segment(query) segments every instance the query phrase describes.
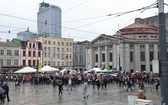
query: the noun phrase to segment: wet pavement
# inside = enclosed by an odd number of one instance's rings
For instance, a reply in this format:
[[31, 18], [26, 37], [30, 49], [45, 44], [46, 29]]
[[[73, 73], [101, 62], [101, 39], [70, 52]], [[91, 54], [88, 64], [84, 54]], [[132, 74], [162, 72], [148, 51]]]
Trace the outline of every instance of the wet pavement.
[[[128, 98], [126, 98], [130, 95], [137, 95], [138, 89], [138, 87], [133, 87], [133, 92], [129, 91], [125, 91], [125, 88], [121, 87], [120, 87], [116, 84], [109, 84], [107, 85], [107, 89], [101, 88], [98, 92], [97, 87], [94, 91], [92, 88], [92, 85], [90, 85], [89, 84], [87, 94], [88, 92], [89, 96], [88, 98], [83, 98], [82, 92], [83, 94], [83, 85], [77, 85], [75, 88], [73, 87], [72, 91], [67, 91], [67, 86], [64, 85], [63, 88], [63, 94], [61, 95], [58, 94], [58, 87], [53, 87], [52, 84], [46, 85], [46, 84], [35, 86], [33, 86], [28, 83], [24, 84], [26, 85], [21, 85], [20, 87], [16, 87], [14, 86], [14, 82], [9, 82], [11, 83], [8, 83], [10, 87], [10, 91], [9, 96], [11, 100], [10, 102], [6, 102], [8, 101], [6, 99], [4, 104], [0, 100], [0, 105], [128, 105]], [[154, 104], [152, 105], [160, 105], [160, 90], [156, 91], [154, 85], [145, 85], [146, 89], [145, 95], [146, 95], [148, 100], [153, 100]]]

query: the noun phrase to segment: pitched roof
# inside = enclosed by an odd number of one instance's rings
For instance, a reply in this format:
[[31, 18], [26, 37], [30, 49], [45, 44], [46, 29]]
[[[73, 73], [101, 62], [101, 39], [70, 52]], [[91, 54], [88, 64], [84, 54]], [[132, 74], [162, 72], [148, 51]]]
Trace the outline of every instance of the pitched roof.
[[133, 34], [157, 34], [158, 32], [158, 28], [155, 26], [149, 25], [138, 23], [134, 23], [121, 29], [120, 31], [122, 35]]

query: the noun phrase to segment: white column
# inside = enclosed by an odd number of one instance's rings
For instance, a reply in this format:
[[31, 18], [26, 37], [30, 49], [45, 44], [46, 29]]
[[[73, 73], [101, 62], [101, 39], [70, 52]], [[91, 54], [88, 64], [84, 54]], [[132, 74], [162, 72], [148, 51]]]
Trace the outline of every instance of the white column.
[[135, 51], [134, 55], [135, 53], [134, 60], [135, 58], [134, 62], [135, 68], [134, 66], [134, 71], [140, 71], [140, 67], [141, 69], [140, 64], [141, 66], [140, 61], [140, 48], [139, 44], [135, 44], [134, 47], [134, 53]]
[[90, 57], [88, 50], [90, 49], [86, 48], [86, 69], [91, 69], [89, 68], [90, 64], [88, 63], [90, 63], [89, 60], [89, 55]]
[[100, 69], [101, 65], [101, 55], [100, 46], [98, 46], [98, 66]]
[[109, 68], [109, 57], [108, 59], [109, 55], [107, 45], [105, 47], [105, 68]]
[[123, 57], [125, 58], [123, 63], [124, 67], [123, 65], [123, 70], [130, 72], [130, 51], [129, 44], [127, 43], [125, 43], [125, 48], [124, 53], [125, 53]]
[[158, 60], [158, 44], [154, 44], [154, 60]]
[[150, 52], [149, 48], [149, 44], [145, 44], [145, 68], [147, 72], [150, 72], [150, 63], [149, 50]]
[[29, 54], [28, 47], [29, 49], [29, 41], [26, 47], [26, 59], [25, 57], [26, 66], [28, 66]]
[[113, 50], [112, 48], [113, 52], [113, 68], [116, 68], [117, 70], [117, 48], [116, 44], [113, 44]]

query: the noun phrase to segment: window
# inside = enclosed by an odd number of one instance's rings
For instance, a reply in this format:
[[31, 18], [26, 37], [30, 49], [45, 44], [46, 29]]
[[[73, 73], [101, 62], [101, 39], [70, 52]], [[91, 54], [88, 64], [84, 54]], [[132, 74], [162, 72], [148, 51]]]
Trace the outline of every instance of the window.
[[11, 65], [11, 59], [7, 59], [7, 65]]
[[0, 50], [0, 55], [4, 55], [4, 50]]
[[46, 62], [45, 60], [44, 65], [47, 65], [47, 61]]
[[11, 50], [7, 50], [7, 55], [12, 55], [11, 52]]
[[58, 42], [58, 45], [60, 45], [60, 42]]
[[141, 71], [145, 71], [145, 65], [141, 65]]
[[51, 41], [48, 41], [49, 46], [51, 43]]
[[102, 62], [105, 62], [105, 54], [102, 54]]
[[62, 46], [64, 46], [64, 42], [62, 42]]
[[26, 56], [26, 51], [23, 51], [23, 56]]
[[64, 48], [62, 48], [62, 52], [64, 52]]
[[35, 64], [35, 60], [33, 60], [33, 66], [37, 65]]
[[31, 60], [28, 60], [28, 65], [31, 66]]
[[53, 61], [53, 66], [55, 66], [55, 61]]
[[38, 57], [41, 57], [41, 52], [39, 50], [38, 55]]
[[29, 51], [29, 57], [31, 57], [31, 51]]
[[55, 41], [53, 41], [53, 45], [56, 45]]
[[64, 66], [64, 62], [62, 62], [62, 66]]
[[57, 51], [60, 52], [60, 48], [57, 48]]
[[67, 47], [69, 45], [67, 41]]
[[36, 57], [36, 54], [34, 50], [33, 53], [33, 57]]
[[113, 60], [113, 53], [110, 53], [110, 62], [114, 61]]
[[48, 61], [48, 65], [50, 66], [50, 61]]
[[67, 47], [67, 51], [68, 53], [68, 49]]
[[94, 55], [96, 56], [96, 61], [94, 62], [98, 62], [98, 54]]
[[70, 55], [70, 60], [71, 58], [71, 53]]
[[70, 46], [72, 46], [72, 43], [70, 43]]
[[48, 47], [48, 51], [50, 52], [50, 47]]
[[19, 56], [19, 51], [17, 50], [15, 50], [15, 56]]
[[19, 60], [17, 59], [14, 60], [14, 65], [19, 65]]
[[57, 58], [60, 59], [60, 54], [58, 54]]
[[141, 61], [145, 61], [145, 52], [142, 52], [140, 53]]
[[62, 59], [64, 59], [64, 54], [62, 54]]
[[47, 44], [47, 41], [45, 39], [44, 44]]
[[133, 62], [133, 52], [130, 52], [130, 62]]
[[57, 66], [60, 66], [60, 62], [56, 63], [59, 65]]
[[0, 59], [0, 66], [4, 65], [3, 64], [3, 59]]
[[27, 65], [26, 64], [26, 61], [24, 59], [23, 61], [23, 66]]
[[150, 61], [152, 61], [154, 57], [154, 56], [153, 52], [148, 53], [150, 54], [149, 57], [150, 57]]

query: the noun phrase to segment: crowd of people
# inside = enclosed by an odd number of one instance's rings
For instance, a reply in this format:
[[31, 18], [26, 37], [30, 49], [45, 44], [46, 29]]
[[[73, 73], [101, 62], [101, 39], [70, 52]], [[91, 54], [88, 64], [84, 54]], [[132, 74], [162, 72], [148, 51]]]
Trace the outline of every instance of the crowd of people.
[[[20, 86], [22, 83], [24, 86], [25, 82], [30, 82], [31, 85], [51, 84], [54, 86], [52, 87], [58, 86], [59, 91], [59, 95], [61, 95], [63, 90], [63, 86], [66, 85], [67, 85], [67, 91], [72, 91], [73, 87], [77, 86], [79, 84], [83, 84], [83, 93], [84, 97], [88, 97], [90, 95], [87, 93], [88, 85], [92, 85], [92, 89], [95, 91], [96, 87], [98, 92], [100, 88], [102, 88], [106, 89], [108, 84], [113, 84], [115, 83], [119, 85], [117, 86], [124, 87], [125, 87], [125, 90], [128, 91], [133, 91], [132, 87], [136, 85], [138, 85], [138, 86], [140, 90], [138, 94], [138, 97], [141, 97], [142, 93], [142, 91], [145, 92], [145, 83], [148, 84], [155, 84], [156, 88], [157, 91], [160, 84], [159, 80], [159, 76], [156, 74], [141, 72], [143, 73], [134, 72], [136, 73], [127, 73], [129, 72], [123, 73], [114, 73], [114, 75], [112, 75], [109, 73], [96, 73], [92, 72], [85, 74], [82, 72], [77, 73], [77, 72], [72, 74], [66, 73], [61, 73], [57, 72], [55, 73], [43, 73], [35, 74], [37, 73], [29, 74], [2, 74], [0, 77], [0, 84], [1, 86], [5, 91], [3, 95], [4, 97], [6, 96], [8, 101], [10, 101], [8, 93], [9, 93], [9, 88], [7, 84], [8, 81], [13, 81], [15, 82], [15, 86]], [[146, 98], [147, 97], [143, 98], [146, 99]]]

